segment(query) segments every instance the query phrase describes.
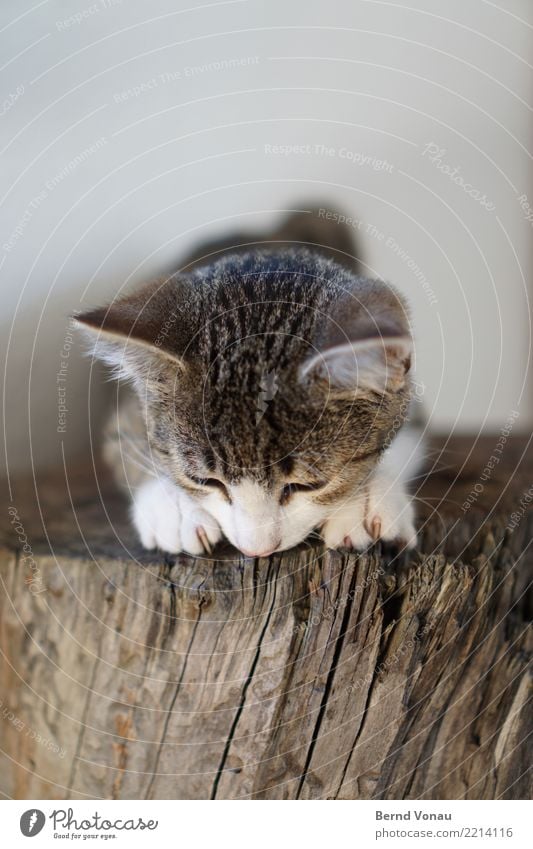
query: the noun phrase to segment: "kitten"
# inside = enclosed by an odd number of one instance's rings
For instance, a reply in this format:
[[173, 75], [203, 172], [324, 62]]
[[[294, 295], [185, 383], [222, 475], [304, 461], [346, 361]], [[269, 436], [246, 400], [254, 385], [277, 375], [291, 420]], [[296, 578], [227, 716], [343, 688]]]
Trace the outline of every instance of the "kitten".
[[[132, 518], [144, 548], [198, 555], [209, 552], [223, 536], [247, 556], [263, 556], [295, 546], [316, 529], [329, 548], [348, 547], [363, 549], [378, 539], [415, 546], [414, 510], [405, 484], [418, 462], [416, 438], [407, 428], [397, 433], [406, 418], [410, 395], [409, 374], [412, 344], [405, 302], [388, 284], [357, 276], [348, 229], [312, 214], [295, 214], [270, 240], [242, 239], [240, 247], [227, 242], [190, 259], [187, 269], [153, 283], [102, 308], [93, 309], [75, 318], [94, 339], [94, 354], [114, 369], [115, 377], [132, 385], [134, 392], [120, 404], [108, 427], [105, 454], [118, 479], [132, 492]], [[314, 248], [289, 244], [296, 241], [314, 242]]]

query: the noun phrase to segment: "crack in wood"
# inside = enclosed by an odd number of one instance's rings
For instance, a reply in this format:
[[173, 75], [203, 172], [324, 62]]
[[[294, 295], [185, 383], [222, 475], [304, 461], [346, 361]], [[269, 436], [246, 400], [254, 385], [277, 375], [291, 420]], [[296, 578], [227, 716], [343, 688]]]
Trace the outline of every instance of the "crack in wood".
[[276, 598], [276, 583], [271, 581], [269, 577], [270, 571], [270, 567], [267, 575], [268, 585], [273, 585], [273, 598], [264, 624], [259, 636], [254, 657], [249, 672], [242, 689], [241, 699], [236, 713], [230, 728], [228, 736], [223, 750], [222, 755], [214, 780], [210, 796], [210, 800], [215, 800], [217, 795], [219, 783], [222, 776], [239, 720], [242, 714], [245, 705], [247, 692], [253, 679], [254, 673], [258, 663], [261, 651], [262, 643], [270, 622]]
[[[309, 746], [303, 770], [298, 783], [296, 794], [296, 798], [299, 798], [308, 774], [316, 744], [320, 733], [320, 729], [327, 706], [337, 666], [342, 650], [352, 610], [353, 602], [352, 596], [356, 580], [357, 571], [354, 568], [349, 587], [349, 591], [347, 597], [347, 603], [344, 610], [339, 633], [336, 639], [332, 660], [326, 681], [324, 692]], [[343, 581], [339, 581], [337, 597], [338, 598]]]
[[[530, 484], [533, 472], [530, 462], [517, 474], [513, 465], [505, 503], [485, 499], [462, 515], [461, 506], [477, 477], [454, 484], [453, 495], [423, 530], [419, 552], [400, 563], [380, 547], [358, 558], [325, 552], [322, 545], [300, 547], [265, 561], [209, 560], [209, 576], [191, 557], [172, 558], [161, 572], [162, 559], [108, 539], [98, 506], [83, 491], [75, 524], [69, 498], [63, 512], [54, 485], [45, 530], [58, 548], [51, 558], [48, 538], [40, 544], [41, 514], [25, 508], [25, 520], [35, 559], [49, 593], [33, 596], [24, 580], [22, 558], [0, 550], [2, 644], [1, 693], [9, 693], [9, 709], [29, 727], [58, 743], [68, 755], [63, 759], [46, 746], [28, 742], [13, 723], [3, 723], [5, 767], [0, 773], [0, 793], [12, 798], [233, 798], [466, 798], [529, 798], [532, 742], [528, 667], [533, 649], [527, 593], [531, 576], [533, 516], [519, 514], [520, 524], [508, 532], [509, 516]], [[376, 567], [390, 585], [390, 568], [400, 584], [382, 605], [375, 576]], [[106, 558], [104, 599], [94, 567], [94, 557]], [[62, 573], [77, 594], [58, 591], [57, 555]], [[429, 503], [443, 491], [443, 480], [429, 493]], [[355, 584], [359, 588], [344, 609], [345, 597]], [[126, 521], [117, 526], [127, 540]], [[112, 601], [106, 587], [117, 587]], [[12, 542], [12, 530], [7, 522], [7, 540]], [[24, 502], [17, 482], [17, 501]]]
[[166, 715], [162, 732], [149, 782], [143, 798], [147, 800], [153, 797], [151, 796], [165, 741], [172, 712], [178, 696], [185, 674], [190, 654], [200, 620], [201, 616], [201, 605], [200, 605], [185, 656], [181, 672]]

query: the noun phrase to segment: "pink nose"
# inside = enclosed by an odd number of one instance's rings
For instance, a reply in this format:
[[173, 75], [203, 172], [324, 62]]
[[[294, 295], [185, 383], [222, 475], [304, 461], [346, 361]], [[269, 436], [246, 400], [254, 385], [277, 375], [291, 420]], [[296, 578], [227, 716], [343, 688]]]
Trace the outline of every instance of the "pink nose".
[[241, 549], [242, 553], [246, 556], [253, 557], [267, 557], [273, 553], [279, 546], [281, 541], [277, 541], [279, 542], [272, 548], [268, 550], [264, 551], [250, 551], [245, 549]]

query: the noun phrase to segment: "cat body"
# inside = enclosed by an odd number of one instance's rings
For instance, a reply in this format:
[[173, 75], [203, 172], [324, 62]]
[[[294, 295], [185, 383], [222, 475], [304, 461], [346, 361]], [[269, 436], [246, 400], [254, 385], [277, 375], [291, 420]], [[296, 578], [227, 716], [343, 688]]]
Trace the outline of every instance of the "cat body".
[[[99, 309], [76, 317], [94, 340], [94, 353], [114, 369], [116, 377], [130, 384], [134, 391], [120, 403], [107, 428], [105, 455], [122, 485], [132, 493], [132, 518], [144, 546], [171, 552], [208, 553], [223, 536], [247, 556], [262, 556], [294, 546], [316, 530], [330, 547], [364, 548], [379, 538], [411, 546], [415, 545], [414, 510], [405, 484], [420, 461], [416, 433], [402, 426], [407, 416], [410, 397], [409, 373], [412, 345], [405, 302], [388, 284], [358, 276], [344, 247], [342, 264], [335, 255], [335, 231], [328, 227], [325, 239], [312, 235], [318, 247], [294, 246], [289, 225], [287, 238], [208, 251], [209, 259], [193, 258], [181, 271]], [[301, 226], [301, 216], [294, 216], [288, 224]]]

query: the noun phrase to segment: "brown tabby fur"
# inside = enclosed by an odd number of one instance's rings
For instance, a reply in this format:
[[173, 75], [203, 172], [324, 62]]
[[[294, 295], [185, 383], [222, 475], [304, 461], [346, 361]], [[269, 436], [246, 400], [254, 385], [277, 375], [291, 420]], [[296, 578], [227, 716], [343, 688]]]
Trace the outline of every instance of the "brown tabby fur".
[[[116, 365], [119, 349], [123, 358], [121, 371], [136, 388], [136, 398], [128, 397], [120, 406], [108, 428], [106, 455], [119, 479], [132, 488], [150, 466], [165, 473], [189, 492], [202, 495], [194, 479], [217, 477], [235, 483], [245, 476], [270, 487], [290, 478], [310, 483], [325, 482], [326, 486], [313, 496], [321, 503], [330, 503], [353, 492], [373, 469], [408, 407], [409, 384], [380, 396], [372, 392], [355, 393], [337, 390], [317, 370], [302, 380], [299, 369], [311, 355], [341, 342], [410, 334], [405, 305], [396, 291], [382, 281], [370, 281], [356, 274], [355, 250], [349, 229], [320, 219], [315, 211], [290, 217], [283, 226], [260, 241], [251, 236], [224, 243], [204, 247], [185, 263], [186, 270], [152, 283], [137, 293], [78, 317], [82, 323], [103, 330], [97, 347], [101, 356]], [[264, 415], [257, 416], [267, 374], [275, 375], [277, 392], [265, 404]]]

